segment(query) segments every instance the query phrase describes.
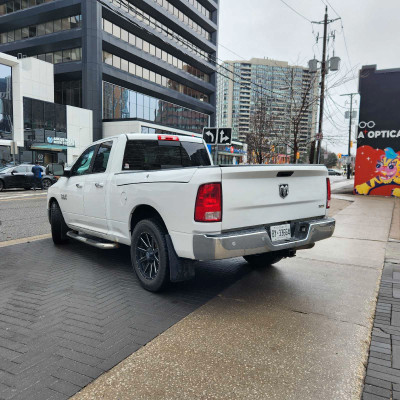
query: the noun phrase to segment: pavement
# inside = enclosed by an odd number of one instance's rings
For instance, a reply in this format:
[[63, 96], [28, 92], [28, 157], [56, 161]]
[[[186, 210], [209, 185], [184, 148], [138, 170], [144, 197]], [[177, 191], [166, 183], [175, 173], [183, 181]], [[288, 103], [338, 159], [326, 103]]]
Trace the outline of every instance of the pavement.
[[[268, 269], [255, 270], [243, 277], [206, 304], [192, 313], [75, 395], [73, 400], [100, 399], [342, 399], [360, 399], [363, 389], [377, 295], [393, 215], [394, 199], [388, 198], [349, 196], [349, 201], [336, 209], [337, 228], [333, 237], [319, 243], [312, 249], [298, 253], [296, 258], [284, 260]], [[370, 393], [363, 397], [371, 400], [374, 395]]]
[[392, 227], [389, 234], [389, 240], [386, 247], [385, 262], [380, 285], [376, 310], [372, 332], [368, 362], [362, 398], [366, 400], [392, 400], [400, 399], [400, 199], [396, 199]]
[[50, 227], [48, 221], [46, 207], [46, 202], [47, 192], [41, 190], [37, 191], [15, 190], [5, 190], [0, 193], [0, 242], [5, 241], [19, 239], [22, 237], [35, 237], [50, 233]]
[[[48, 237], [49, 225], [46, 218], [31, 224], [30, 217], [44, 211], [34, 209], [45, 207], [45, 195], [22, 192], [0, 195], [0, 217], [6, 240], [0, 241], [0, 400], [66, 399], [75, 394], [74, 399], [353, 399], [359, 399], [363, 390], [365, 399], [382, 400], [373, 393], [390, 384], [390, 393], [396, 394], [394, 383], [365, 375], [380, 277], [388, 246], [388, 238], [400, 232], [399, 208], [394, 208], [394, 199], [334, 194], [330, 213], [338, 220], [334, 238], [319, 243], [312, 249], [299, 252], [297, 257], [284, 260], [270, 268], [252, 270], [242, 258], [196, 265], [196, 280], [173, 286], [163, 294], [148, 293], [141, 288], [131, 270], [128, 249], [103, 252], [76, 242], [56, 248]], [[24, 211], [27, 229], [18, 235], [16, 225], [22, 226]], [[393, 336], [395, 350], [397, 337]]]

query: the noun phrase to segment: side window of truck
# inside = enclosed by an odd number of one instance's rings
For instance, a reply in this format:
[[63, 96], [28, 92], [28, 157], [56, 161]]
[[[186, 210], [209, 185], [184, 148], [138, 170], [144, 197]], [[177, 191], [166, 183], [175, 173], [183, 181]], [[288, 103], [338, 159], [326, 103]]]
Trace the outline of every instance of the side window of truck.
[[71, 176], [81, 175], [86, 174], [89, 172], [90, 167], [93, 156], [96, 146], [97, 145], [94, 145], [85, 150], [73, 166], [71, 170]]
[[104, 142], [100, 145], [95, 158], [93, 165], [92, 173], [102, 173], [106, 171], [110, 155], [113, 142], [111, 141], [106, 141], [108, 142]]

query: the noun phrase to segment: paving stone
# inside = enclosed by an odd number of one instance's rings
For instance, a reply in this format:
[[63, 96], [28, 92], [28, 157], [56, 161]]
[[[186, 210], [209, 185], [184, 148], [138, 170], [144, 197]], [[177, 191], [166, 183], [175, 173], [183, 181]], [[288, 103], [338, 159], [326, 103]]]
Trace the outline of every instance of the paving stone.
[[391, 390], [392, 388], [392, 383], [385, 380], [377, 379], [379, 378], [374, 378], [370, 376], [367, 375], [365, 379], [365, 384], [369, 384], [373, 386], [377, 386], [383, 388]]
[[392, 397], [391, 396], [391, 390], [367, 384], [364, 387], [364, 392], [370, 393], [376, 395], [388, 398]]
[[391, 325], [395, 326], [399, 326], [400, 328], [400, 312], [398, 311], [394, 311], [392, 312]]
[[[55, 247], [50, 239], [36, 242], [1, 248], [0, 268], [0, 399], [31, 400], [54, 400], [67, 399], [100, 375], [117, 364], [149, 341], [208, 301], [249, 271], [246, 263], [241, 259], [216, 262], [199, 263], [195, 280], [173, 286], [163, 293], [156, 295], [143, 290], [131, 270], [129, 248], [123, 248], [114, 252], [100, 252], [90, 247], [73, 242], [63, 247]], [[375, 340], [377, 348], [381, 349], [378, 344], [387, 344], [380, 340]], [[384, 360], [385, 355], [376, 358]], [[400, 334], [400, 329], [394, 332]]]
[[363, 392], [362, 400], [385, 400], [392, 399], [389, 397], [384, 397], [373, 394], [367, 392]]

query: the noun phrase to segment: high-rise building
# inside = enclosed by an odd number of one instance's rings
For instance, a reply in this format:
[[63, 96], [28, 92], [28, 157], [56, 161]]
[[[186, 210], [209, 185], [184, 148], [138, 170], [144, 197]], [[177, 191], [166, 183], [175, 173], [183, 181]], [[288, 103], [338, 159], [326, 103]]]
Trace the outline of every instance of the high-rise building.
[[[245, 142], [247, 134], [251, 131], [251, 119], [260, 98], [264, 98], [273, 119], [272, 128], [272, 134], [276, 136], [283, 135], [290, 138], [292, 126], [297, 112], [299, 125], [298, 133], [299, 151], [305, 156], [316, 127], [318, 84], [318, 77], [301, 66], [291, 66], [287, 62], [268, 59], [253, 58], [247, 61], [225, 61], [220, 68], [217, 91], [218, 95], [217, 116], [219, 126], [233, 127], [233, 139]], [[303, 112], [299, 111], [303, 98], [308, 105]], [[282, 153], [290, 153], [290, 149], [283, 148]]]
[[218, 0], [0, 0], [0, 52], [19, 57], [35, 57], [54, 64], [55, 84], [55, 102], [85, 108], [93, 111], [93, 140], [104, 137], [104, 122], [123, 121], [141, 122], [140, 128], [144, 131], [151, 132], [162, 127], [200, 133], [203, 127], [215, 122], [216, 93], [215, 61], [218, 20]]

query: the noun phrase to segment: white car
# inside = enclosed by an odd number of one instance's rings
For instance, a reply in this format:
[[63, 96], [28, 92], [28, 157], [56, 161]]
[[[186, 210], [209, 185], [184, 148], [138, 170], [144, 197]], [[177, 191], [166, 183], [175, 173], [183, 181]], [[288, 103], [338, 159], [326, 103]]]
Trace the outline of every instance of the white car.
[[87, 148], [73, 165], [48, 191], [48, 210], [54, 244], [61, 244], [72, 238], [103, 249], [114, 248], [121, 244], [130, 246], [132, 265], [141, 283], [147, 290], [158, 291], [169, 281], [180, 281], [194, 277], [193, 260], [216, 260], [242, 256], [251, 264], [265, 266], [295, 255], [296, 250], [312, 248], [315, 242], [330, 237], [334, 232], [335, 220], [326, 216], [330, 198], [330, 185], [326, 167], [317, 165], [281, 165], [213, 166], [205, 142], [197, 137], [149, 134], [125, 134], [97, 141]]

